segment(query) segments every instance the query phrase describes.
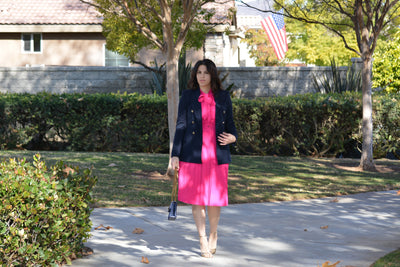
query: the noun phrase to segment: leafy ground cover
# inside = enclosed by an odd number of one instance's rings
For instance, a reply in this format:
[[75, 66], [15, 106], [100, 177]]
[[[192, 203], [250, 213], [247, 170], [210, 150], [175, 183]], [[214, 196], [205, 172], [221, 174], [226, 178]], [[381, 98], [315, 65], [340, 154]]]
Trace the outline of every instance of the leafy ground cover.
[[400, 249], [398, 249], [386, 255], [375, 262], [371, 267], [391, 267], [400, 266]]

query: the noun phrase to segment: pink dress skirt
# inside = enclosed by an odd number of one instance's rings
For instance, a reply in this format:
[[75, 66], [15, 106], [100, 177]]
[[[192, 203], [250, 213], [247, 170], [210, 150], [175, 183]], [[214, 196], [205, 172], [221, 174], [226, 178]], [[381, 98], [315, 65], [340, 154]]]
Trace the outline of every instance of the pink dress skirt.
[[203, 139], [201, 156], [202, 162], [201, 164], [185, 162], [180, 161], [179, 172], [179, 183], [178, 200], [185, 203], [194, 205], [215, 206], [228, 206], [228, 174], [229, 164], [224, 164], [218, 165], [216, 154], [216, 144], [215, 117], [215, 101], [211, 89], [208, 94], [202, 92], [199, 98], [199, 102], [201, 102], [202, 118]]

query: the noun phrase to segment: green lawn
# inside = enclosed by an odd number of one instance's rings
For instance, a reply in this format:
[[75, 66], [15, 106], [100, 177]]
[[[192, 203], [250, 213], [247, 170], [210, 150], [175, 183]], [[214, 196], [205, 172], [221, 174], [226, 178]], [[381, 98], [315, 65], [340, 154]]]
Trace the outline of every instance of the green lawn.
[[[352, 194], [361, 192], [400, 189], [400, 161], [394, 161], [383, 159], [375, 161], [379, 172], [361, 172], [354, 170], [359, 163], [359, 159], [319, 159], [311, 158], [244, 156], [234, 155], [230, 166], [229, 183], [229, 200], [230, 204], [237, 203], [264, 202], [269, 201], [284, 201]], [[44, 152], [40, 152], [43, 159], [49, 166], [60, 160], [72, 165], [77, 165], [81, 168], [93, 168], [93, 173], [99, 178], [93, 192], [96, 207], [152, 206], [169, 206], [172, 181], [164, 175], [168, 162], [168, 155], [162, 154], [127, 153], [97, 153], [75, 152]], [[378, 260], [373, 267], [400, 266], [400, 251], [397, 250]], [[30, 161], [35, 152], [29, 151], [0, 151], [0, 158], [25, 158]]]
[[[231, 204], [240, 203], [275, 201], [283, 201], [324, 197], [329, 196], [353, 194], [362, 192], [395, 189], [400, 189], [400, 175], [394, 175], [393, 169], [400, 170], [400, 161], [376, 160], [376, 164], [381, 168], [386, 167], [385, 172], [359, 172], [346, 169], [346, 167], [357, 166], [359, 159], [317, 159], [311, 158], [246, 156], [234, 155], [230, 166], [229, 183], [229, 200]], [[74, 165], [78, 165], [82, 168], [93, 168], [93, 173], [99, 178], [93, 192], [97, 207], [148, 206], [168, 206], [170, 201], [171, 181], [164, 175], [168, 162], [168, 155], [162, 154], [127, 153], [99, 153], [77, 152], [40, 152], [42, 159], [50, 165], [59, 160]], [[0, 151], [0, 157], [24, 157], [30, 160], [35, 152], [29, 151]]]

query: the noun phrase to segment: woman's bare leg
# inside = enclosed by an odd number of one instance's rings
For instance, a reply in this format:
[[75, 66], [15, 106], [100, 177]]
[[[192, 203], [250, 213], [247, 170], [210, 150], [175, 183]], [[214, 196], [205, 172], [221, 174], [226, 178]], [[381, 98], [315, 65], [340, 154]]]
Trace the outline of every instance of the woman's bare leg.
[[212, 254], [216, 253], [217, 241], [217, 237], [218, 239], [217, 233], [217, 229], [220, 217], [221, 211], [221, 207], [217, 206], [210, 206], [206, 209], [208, 209], [208, 215], [210, 227], [209, 247]]
[[200, 240], [200, 244], [201, 256], [208, 258], [212, 257], [212, 255], [209, 250], [206, 233], [206, 210], [205, 206], [192, 205], [192, 212], [195, 223], [199, 234]]

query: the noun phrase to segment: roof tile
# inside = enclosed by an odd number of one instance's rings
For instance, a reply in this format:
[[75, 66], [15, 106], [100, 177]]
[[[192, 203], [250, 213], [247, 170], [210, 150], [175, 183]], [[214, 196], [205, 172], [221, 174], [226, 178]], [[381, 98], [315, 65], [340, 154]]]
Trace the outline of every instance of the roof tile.
[[102, 24], [102, 19], [99, 13], [92, 7], [83, 3], [79, 0], [0, 0], [0, 24]]
[[[64, 24], [102, 24], [102, 19], [101, 14], [93, 7], [84, 3], [79, 0], [0, 0], [0, 24]], [[215, 11], [215, 13], [210, 23], [223, 24], [227, 23], [230, 24], [231, 20], [228, 15], [230, 9], [235, 7], [235, 3], [234, 0], [217, 0], [213, 3], [207, 3], [202, 7], [206, 9], [211, 9]]]

